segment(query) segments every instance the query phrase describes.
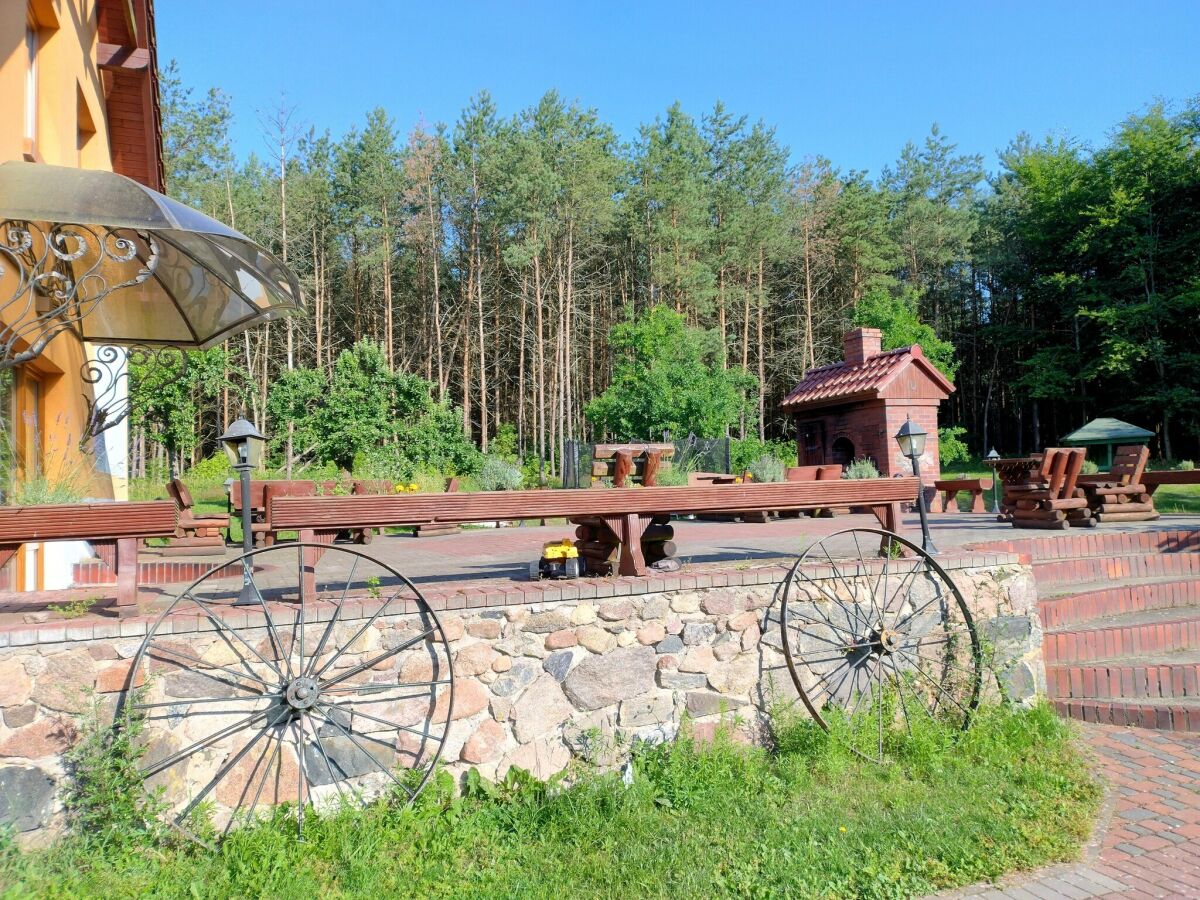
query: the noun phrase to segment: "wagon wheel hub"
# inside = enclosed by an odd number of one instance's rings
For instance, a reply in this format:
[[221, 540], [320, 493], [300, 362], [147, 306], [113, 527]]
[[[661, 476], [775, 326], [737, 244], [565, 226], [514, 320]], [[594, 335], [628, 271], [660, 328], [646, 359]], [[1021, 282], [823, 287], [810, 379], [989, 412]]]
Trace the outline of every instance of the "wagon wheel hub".
[[289, 683], [285, 692], [285, 698], [288, 704], [295, 710], [302, 710], [311, 708], [317, 701], [320, 695], [319, 686], [314, 679], [307, 677], [297, 677]]
[[878, 656], [890, 655], [898, 651], [903, 636], [897, 631], [881, 626], [870, 633], [870, 650]]

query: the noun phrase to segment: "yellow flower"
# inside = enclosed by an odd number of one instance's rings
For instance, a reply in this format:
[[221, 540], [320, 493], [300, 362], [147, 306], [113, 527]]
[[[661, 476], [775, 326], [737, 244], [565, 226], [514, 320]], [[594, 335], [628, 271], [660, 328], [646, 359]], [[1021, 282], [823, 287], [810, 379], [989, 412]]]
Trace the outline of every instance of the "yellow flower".
[[420, 489], [417, 483], [409, 483], [409, 490], [412, 492], [416, 492]]
[[844, 826], [839, 826], [839, 832], [843, 833], [847, 833], [847, 828]]

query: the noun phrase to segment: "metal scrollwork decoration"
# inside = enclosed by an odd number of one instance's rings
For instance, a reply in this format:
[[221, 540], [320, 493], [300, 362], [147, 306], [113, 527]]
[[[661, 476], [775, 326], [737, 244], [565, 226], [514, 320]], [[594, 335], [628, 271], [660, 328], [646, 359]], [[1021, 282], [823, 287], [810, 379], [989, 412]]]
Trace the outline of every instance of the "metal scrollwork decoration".
[[126, 228], [3, 220], [0, 224], [0, 286], [8, 296], [0, 295], [0, 372], [37, 358], [57, 335], [70, 329], [82, 338], [81, 322], [112, 292], [143, 283], [155, 275], [160, 259], [159, 245], [150, 232]]
[[143, 377], [152, 372], [156, 380], [165, 384], [175, 384], [183, 381], [187, 375], [187, 352], [182, 348], [166, 346], [160, 347], [100, 345], [93, 356], [80, 367], [82, 384], [91, 386], [91, 395], [83, 394], [87, 410], [87, 420], [80, 441], [80, 447], [87, 446], [95, 437], [127, 420], [133, 409], [133, 394], [131, 388], [131, 377], [135, 372]]

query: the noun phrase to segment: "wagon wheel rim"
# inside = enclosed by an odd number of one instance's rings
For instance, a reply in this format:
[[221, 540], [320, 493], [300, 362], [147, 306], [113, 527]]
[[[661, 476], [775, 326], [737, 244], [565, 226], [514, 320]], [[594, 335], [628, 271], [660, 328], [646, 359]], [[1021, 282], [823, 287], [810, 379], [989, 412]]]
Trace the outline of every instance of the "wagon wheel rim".
[[[297, 541], [256, 549], [200, 576], [179, 593], [150, 626], [134, 658], [118, 718], [134, 739], [138, 771], [156, 814], [190, 838], [207, 844], [280, 804], [289, 803], [299, 839], [309, 810], [335, 804], [367, 804], [387, 793], [411, 804], [426, 786], [440, 759], [452, 724], [455, 683], [449, 641], [440, 620], [418, 588], [392, 566], [353, 548]], [[214, 828], [196, 828], [194, 816], [211, 809]], [[306, 566], [315, 582], [316, 592], [303, 590]], [[189, 785], [188, 769], [195, 764], [202, 774]], [[194, 632], [185, 624], [194, 615]]]
[[[779, 605], [779, 634], [786, 667], [802, 704], [822, 729], [833, 733], [835, 716], [842, 717], [836, 734], [857, 755], [882, 765], [887, 757], [887, 748], [898, 733], [911, 733], [917, 716], [950, 723], [956, 731], [967, 731], [980, 701], [983, 674], [982, 649], [971, 612], [956, 583], [936, 560], [910, 540], [884, 529], [854, 528], [837, 531], [820, 539], [797, 558], [785, 579]], [[835, 557], [830, 546], [840, 542], [853, 552], [849, 559]], [[854, 719], [860, 710], [868, 713], [860, 723]]]

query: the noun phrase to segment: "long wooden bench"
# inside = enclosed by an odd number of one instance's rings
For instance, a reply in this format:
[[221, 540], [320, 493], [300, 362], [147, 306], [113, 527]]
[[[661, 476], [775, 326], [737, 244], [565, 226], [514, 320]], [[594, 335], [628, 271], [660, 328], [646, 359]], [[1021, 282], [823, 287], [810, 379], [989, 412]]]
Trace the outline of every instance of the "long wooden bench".
[[[904, 478], [727, 485], [700, 487], [669, 487], [559, 490], [381, 496], [279, 497], [271, 501], [270, 518], [276, 529], [297, 531], [300, 541], [330, 544], [339, 532], [352, 528], [375, 528], [433, 523], [459, 524], [505, 520], [561, 518], [602, 521], [620, 547], [619, 573], [625, 575], [644, 575], [648, 569], [642, 553], [642, 536], [655, 518], [673, 514], [731, 513], [852, 506], [869, 507], [885, 528], [895, 531], [900, 527], [899, 504], [915, 501], [918, 481]], [[314, 589], [316, 553], [305, 560], [305, 590]]]
[[90, 543], [96, 554], [114, 573], [117, 579], [117, 602], [119, 606], [134, 606], [138, 596], [138, 575], [137, 550], [142, 540], [153, 537], [172, 537], [177, 529], [177, 508], [171, 501], [149, 501], [43, 505], [19, 507], [0, 507], [0, 566], [6, 564], [25, 543], [78, 540]]

